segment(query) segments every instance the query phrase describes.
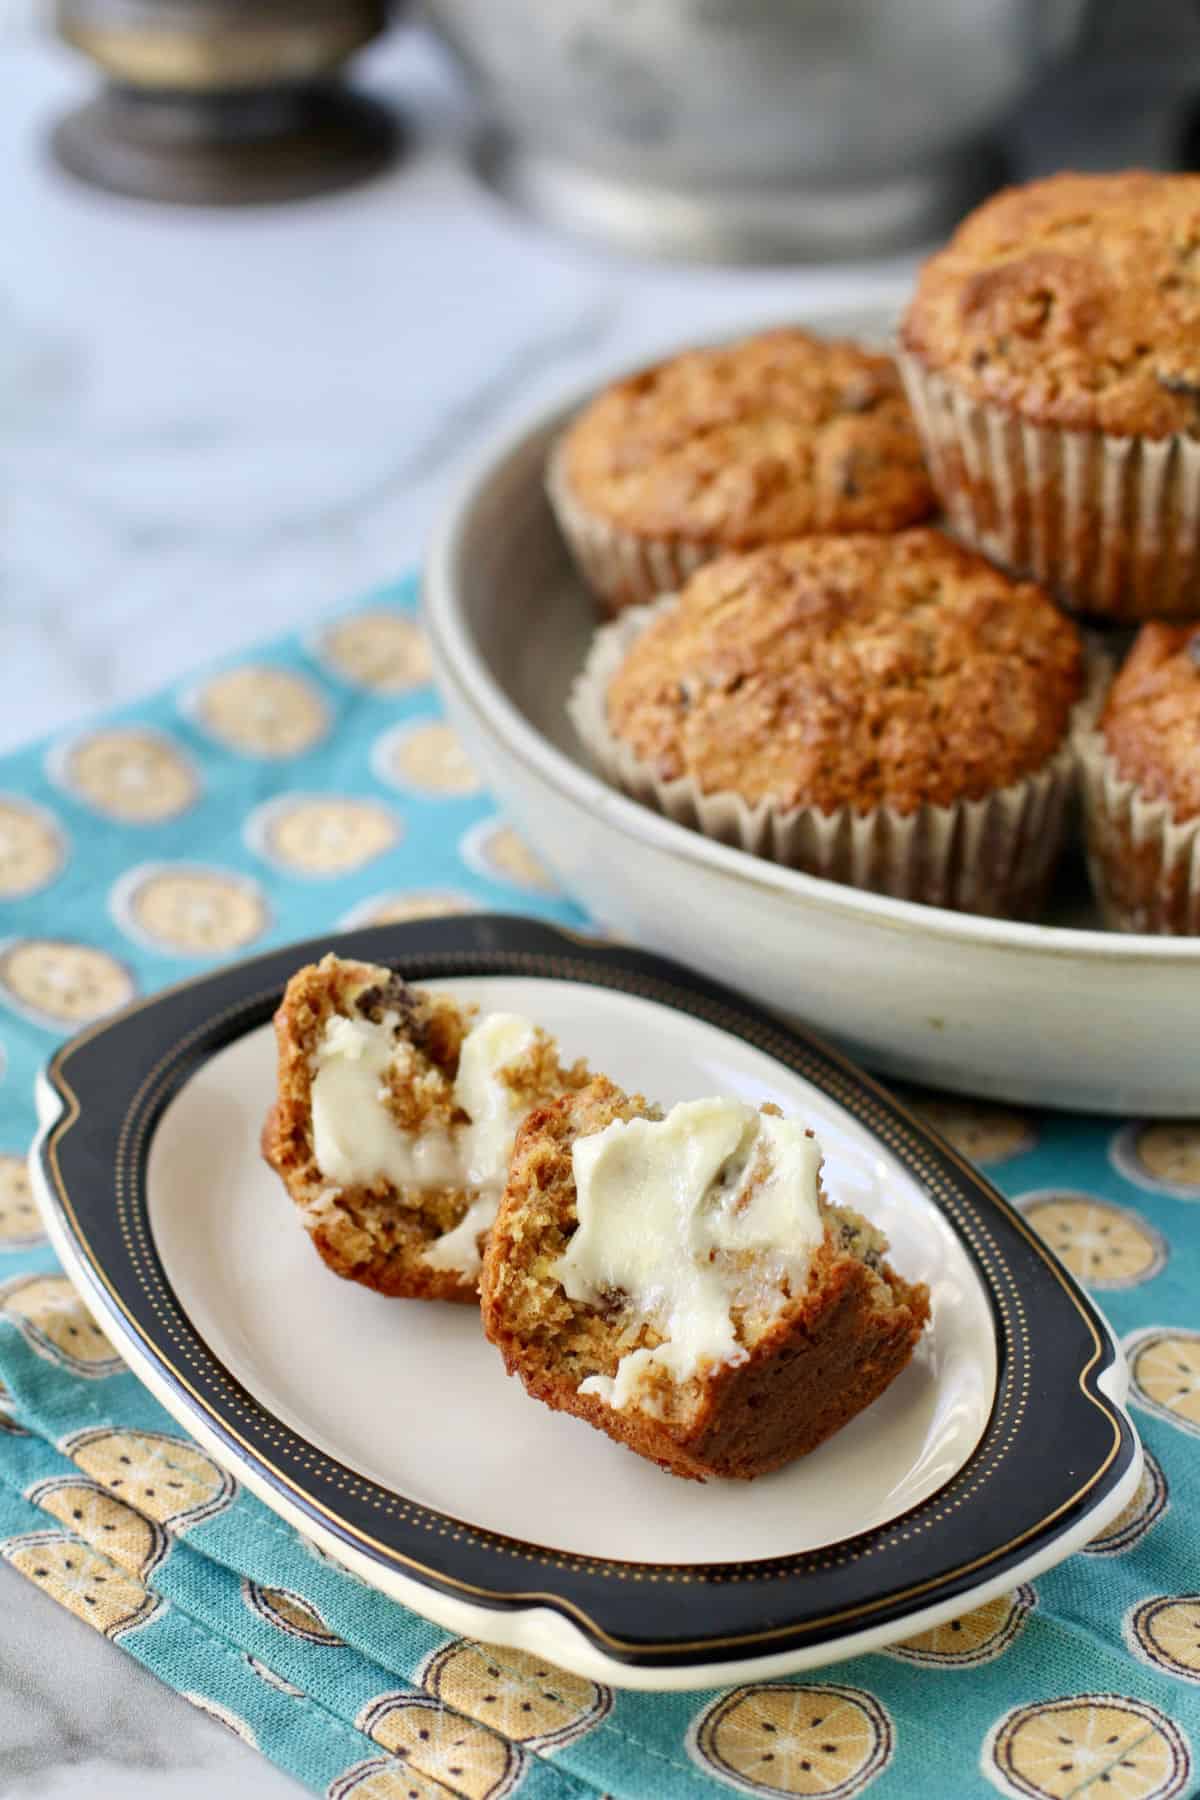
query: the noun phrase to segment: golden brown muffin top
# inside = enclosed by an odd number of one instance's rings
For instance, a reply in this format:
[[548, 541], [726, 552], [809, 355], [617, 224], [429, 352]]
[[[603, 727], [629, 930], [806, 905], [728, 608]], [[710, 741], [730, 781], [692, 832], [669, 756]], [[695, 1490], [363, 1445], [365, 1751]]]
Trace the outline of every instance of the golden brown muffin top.
[[900, 332], [903, 345], [975, 398], [1049, 425], [1160, 439], [1177, 432], [1200, 437], [1200, 175], [1133, 172], [1103, 175], [1063, 174], [1002, 192], [968, 216], [945, 248], [926, 262]]
[[1101, 730], [1122, 777], [1135, 781], [1146, 799], [1167, 801], [1176, 820], [1182, 822], [1200, 814], [1200, 629], [1193, 624], [1150, 623], [1143, 626], [1111, 689], [1101, 720]]
[[845, 806], [864, 813], [884, 803], [905, 814], [926, 802], [944, 805], [994, 792], [1042, 766], [1060, 746], [1084, 680], [1080, 634], [1037, 585], [1015, 582], [933, 529], [916, 529], [888, 539], [869, 534], [803, 539], [706, 564], [685, 586], [678, 601], [640, 633], [608, 688], [609, 728], [664, 780], [688, 775], [704, 793], [734, 791], [752, 804], [768, 798], [782, 810], [808, 804], [828, 814]]
[[797, 329], [781, 329], [725, 346], [691, 350], [626, 378], [605, 389], [574, 421], [563, 440], [564, 474], [570, 490], [585, 508], [623, 530], [647, 537], [711, 541], [725, 548], [744, 548], [812, 531], [893, 530], [929, 516], [935, 506], [914, 427], [894, 362], [853, 342], [821, 340]]

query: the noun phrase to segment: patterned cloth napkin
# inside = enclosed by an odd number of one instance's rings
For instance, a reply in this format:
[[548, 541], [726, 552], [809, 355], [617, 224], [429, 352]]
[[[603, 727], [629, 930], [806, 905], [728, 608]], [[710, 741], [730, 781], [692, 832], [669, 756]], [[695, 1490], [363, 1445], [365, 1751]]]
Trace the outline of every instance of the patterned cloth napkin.
[[1089, 1549], [1036, 1582], [892, 1649], [793, 1680], [681, 1695], [614, 1693], [525, 1656], [450, 1637], [348, 1575], [251, 1497], [190, 1442], [122, 1367], [61, 1274], [40, 1230], [24, 1171], [35, 1073], [60, 1038], [112, 1006], [237, 954], [337, 927], [478, 906], [581, 919], [493, 808], [437, 708], [410, 582], [326, 623], [0, 766], [0, 1556], [314, 1791], [341, 1800], [470, 1800], [742, 1794], [959, 1800], [991, 1793], [1072, 1800], [1168, 1800], [1200, 1785], [1200, 1124], [1123, 1124], [925, 1099], [938, 1125], [1002, 1184], [1104, 1306], [1130, 1353], [1148, 1470], [1134, 1503]]

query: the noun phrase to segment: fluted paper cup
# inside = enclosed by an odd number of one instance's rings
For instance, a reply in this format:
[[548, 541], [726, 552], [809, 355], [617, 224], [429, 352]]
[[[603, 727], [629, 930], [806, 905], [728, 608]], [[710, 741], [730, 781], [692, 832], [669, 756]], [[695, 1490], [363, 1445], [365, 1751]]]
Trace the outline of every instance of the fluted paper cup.
[[562, 438], [553, 446], [547, 466], [546, 489], [557, 522], [577, 567], [606, 615], [613, 618], [628, 607], [646, 604], [663, 594], [676, 591], [697, 569], [720, 553], [721, 546], [713, 542], [672, 537], [647, 537], [619, 528], [580, 504], [566, 477], [564, 445]]
[[1200, 442], [1179, 433], [1158, 441], [1036, 424], [998, 406], [977, 401], [914, 354], [901, 349], [898, 360], [934, 484], [955, 535], [1014, 574], [1034, 577], [1077, 613], [1116, 620], [1200, 617]]
[[1115, 930], [1162, 935], [1200, 935], [1200, 817], [1178, 823], [1168, 802], [1145, 798], [1136, 782], [1122, 775], [1095, 720], [1083, 720], [1074, 732], [1080, 776], [1088, 866], [1092, 884], [1106, 923]]

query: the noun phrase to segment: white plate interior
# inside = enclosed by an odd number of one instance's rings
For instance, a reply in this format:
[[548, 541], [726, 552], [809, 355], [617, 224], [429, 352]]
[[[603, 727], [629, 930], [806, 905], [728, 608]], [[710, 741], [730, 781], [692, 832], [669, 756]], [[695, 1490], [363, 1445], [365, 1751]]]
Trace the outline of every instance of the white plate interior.
[[813, 1455], [755, 1484], [680, 1482], [623, 1450], [581, 1422], [539, 1406], [506, 1374], [471, 1308], [386, 1299], [334, 1276], [320, 1263], [284, 1191], [258, 1154], [259, 1129], [274, 1092], [274, 1045], [269, 1025], [244, 1036], [207, 1061], [171, 1102], [152, 1141], [147, 1180], [151, 1228], [169, 1280], [202, 1339], [265, 1408], [326, 1453], [397, 1493], [482, 1528], [583, 1555], [688, 1564], [765, 1558], [809, 1551], [887, 1522], [931, 1495], [963, 1465], [986, 1426], [996, 1387], [996, 1345], [986, 1292], [963, 1248], [922, 1187], [850, 1117], [791, 1071], [733, 1036], [653, 1002], [603, 988], [535, 979], [488, 977], [429, 983], [487, 1006], [527, 1013], [558, 1036], [568, 1059], [584, 1054], [618, 1081], [666, 1103], [716, 1092], [775, 1102], [811, 1122], [826, 1149], [825, 1182], [831, 1198], [858, 1207], [887, 1232], [898, 1269], [931, 1285], [933, 1323], [910, 1366], [882, 1399]]

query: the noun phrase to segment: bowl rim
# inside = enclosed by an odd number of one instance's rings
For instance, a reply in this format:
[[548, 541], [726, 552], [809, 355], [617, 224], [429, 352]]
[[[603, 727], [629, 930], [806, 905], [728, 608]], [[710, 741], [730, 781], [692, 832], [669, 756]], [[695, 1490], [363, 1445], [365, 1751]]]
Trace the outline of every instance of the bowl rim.
[[[458, 480], [431, 533], [422, 576], [421, 605], [438, 675], [526, 768], [568, 800], [636, 842], [777, 898], [790, 898], [871, 926], [922, 934], [965, 947], [1041, 957], [1099, 959], [1107, 964], [1200, 966], [1200, 939], [1115, 932], [986, 917], [868, 892], [760, 858], [685, 827], [626, 796], [565, 755], [536, 730], [503, 691], [473, 641], [460, 606], [460, 573], [469, 555], [468, 541], [477, 509], [500, 468], [540, 439], [549, 440], [603, 383], [646, 364], [642, 357], [565, 388], [557, 397], [489, 435]], [[866, 319], [885, 320], [889, 309], [858, 307], [787, 322], [815, 330], [863, 331]], [[700, 341], [713, 344], [769, 326], [753, 324]]]

